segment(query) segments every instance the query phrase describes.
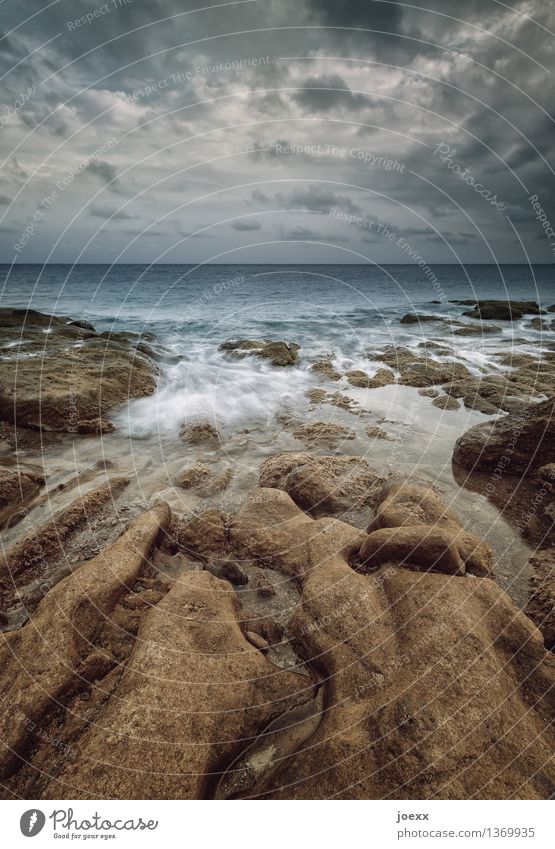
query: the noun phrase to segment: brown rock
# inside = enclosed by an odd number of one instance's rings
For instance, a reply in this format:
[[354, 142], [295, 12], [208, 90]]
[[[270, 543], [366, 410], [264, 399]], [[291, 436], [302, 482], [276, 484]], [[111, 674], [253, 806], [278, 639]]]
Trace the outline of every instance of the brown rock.
[[266, 652], [270, 647], [268, 642], [265, 638], [253, 631], [247, 631], [245, 636], [250, 643], [262, 652]]
[[443, 410], [456, 410], [460, 408], [459, 402], [454, 398], [448, 395], [441, 395], [432, 400], [432, 404], [436, 407]]
[[248, 796], [263, 791], [266, 798], [322, 799], [327, 798], [550, 798], [555, 775], [550, 757], [555, 741], [550, 719], [554, 705], [549, 692], [555, 678], [554, 658], [545, 650], [539, 632], [492, 580], [416, 572], [391, 564], [372, 574], [355, 574], [348, 562], [360, 541], [360, 533], [338, 520], [325, 518], [314, 521], [298, 511], [284, 493], [261, 490], [253, 495], [231, 532], [232, 543], [247, 547], [254, 559], [272, 557], [273, 567], [294, 576], [301, 590], [301, 603], [296, 606], [289, 633], [305, 659], [316, 662], [326, 682], [325, 707], [320, 725], [294, 757], [285, 758], [268, 785], [249, 789]]
[[341, 514], [351, 509], [371, 504], [376, 495], [376, 486], [381, 483], [381, 479], [362, 458], [337, 456], [315, 456], [291, 453], [274, 456], [265, 461], [260, 468], [260, 486], [281, 489], [288, 493], [298, 506], [315, 516]]
[[195, 515], [189, 516], [178, 522], [176, 526], [177, 541], [181, 549], [190, 556], [203, 559], [213, 555], [222, 555], [229, 550], [227, 543], [227, 533], [228, 517], [220, 511], [212, 508]]
[[179, 435], [182, 440], [192, 444], [217, 443], [219, 440], [219, 435], [217, 430], [209, 421], [195, 424], [183, 424], [180, 429]]
[[317, 422], [303, 425], [297, 428], [293, 432], [294, 437], [310, 445], [321, 445], [333, 448], [337, 446], [341, 441], [354, 439], [356, 435], [353, 431], [341, 425], [325, 422]]
[[377, 438], [382, 439], [389, 440], [390, 437], [386, 431], [377, 426], [369, 426], [366, 430], [367, 436], [373, 439]]
[[[69, 324], [66, 318], [43, 315], [32, 311], [0, 310], [0, 325], [4, 339], [12, 338], [19, 343], [14, 350], [18, 357], [0, 360], [0, 418], [21, 426], [57, 431], [82, 432], [88, 423], [104, 420], [108, 412], [127, 400], [151, 394], [156, 388], [158, 368], [151, 359], [137, 353], [135, 347], [115, 334], [102, 338], [89, 330]], [[19, 356], [32, 352], [35, 356]]]
[[311, 365], [310, 370], [325, 377], [330, 380], [337, 381], [341, 379], [341, 374], [333, 367], [333, 358], [329, 358], [320, 360]]
[[543, 635], [546, 648], [551, 650], [555, 649], [555, 551], [552, 547], [538, 552], [530, 560], [529, 565], [532, 570], [531, 585], [531, 594], [526, 605], [525, 612], [535, 623]]
[[219, 350], [232, 353], [233, 355], [242, 357], [249, 355], [254, 355], [264, 359], [269, 359], [274, 365], [283, 367], [293, 365], [298, 361], [298, 353], [300, 349], [300, 345], [293, 343], [287, 343], [282, 341], [260, 340], [229, 340], [220, 345]]
[[[379, 496], [375, 515], [367, 529], [371, 536], [377, 529], [391, 529], [407, 527], [411, 530], [418, 527], [430, 532], [440, 529], [452, 541], [459, 556], [469, 572], [482, 576], [490, 575], [492, 560], [492, 552], [489, 546], [462, 527], [455, 513], [446, 507], [436, 492], [430, 487], [392, 481], [385, 484]], [[405, 545], [410, 549], [409, 541]]]
[[453, 455], [454, 461], [466, 469], [475, 470], [494, 470], [501, 464], [505, 474], [514, 474], [529, 475], [539, 468], [552, 460], [555, 441], [555, 431], [554, 398], [529, 407], [523, 414], [513, 414], [477, 425], [461, 436], [456, 442]]

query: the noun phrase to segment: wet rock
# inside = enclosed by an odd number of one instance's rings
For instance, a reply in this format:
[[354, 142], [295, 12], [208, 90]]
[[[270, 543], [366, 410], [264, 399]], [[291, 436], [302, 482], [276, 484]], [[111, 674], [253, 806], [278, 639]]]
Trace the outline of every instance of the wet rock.
[[240, 563], [234, 560], [226, 558], [220, 558], [216, 559], [211, 559], [205, 564], [205, 569], [218, 578], [226, 580], [235, 585], [241, 586], [247, 584], [249, 580], [246, 571]]
[[299, 345], [295, 343], [289, 343], [281, 341], [255, 340], [229, 340], [220, 345], [219, 351], [229, 352], [236, 356], [241, 356], [254, 355], [264, 359], [268, 359], [275, 365], [280, 367], [294, 365], [298, 360]]
[[437, 316], [433, 315], [429, 315], [413, 313], [409, 313], [404, 315], [400, 320], [400, 324], [417, 324], [426, 322], [437, 321], [443, 320]]
[[318, 388], [311, 388], [306, 391], [306, 396], [312, 404], [317, 405], [322, 403], [326, 400], [328, 393], [324, 389]]
[[345, 376], [350, 385], [359, 388], [369, 388], [371, 383], [371, 379], [364, 371], [360, 370], [354, 370], [346, 373]]
[[[42, 580], [48, 586], [51, 573], [61, 564], [67, 563], [69, 544], [73, 537], [87, 530], [92, 531], [95, 521], [101, 510], [111, 505], [129, 483], [128, 478], [115, 478], [85, 494], [57, 513], [52, 520], [44, 524], [37, 530], [31, 531], [0, 555], [0, 598], [4, 604], [8, 604], [18, 589], [34, 581]], [[94, 548], [94, 540], [90, 543]]]
[[337, 381], [341, 379], [341, 374], [333, 367], [333, 358], [331, 357], [326, 359], [320, 360], [311, 365], [310, 370], [325, 377], [330, 380]]
[[389, 369], [384, 369], [380, 368], [375, 373], [375, 374], [368, 378], [367, 388], [379, 388], [397, 383], [394, 373]]
[[[473, 318], [478, 318], [484, 320], [517, 320], [530, 313], [539, 314], [541, 311], [536, 302], [507, 300], [480, 300], [476, 302], [465, 302], [475, 304], [474, 309], [463, 313], [463, 315]], [[466, 303], [461, 300], [456, 303]]]
[[390, 438], [387, 432], [378, 426], [369, 426], [366, 430], [367, 436], [373, 439], [382, 439], [389, 440]]
[[66, 318], [45, 315], [31, 311], [0, 310], [0, 326], [4, 339], [17, 341], [16, 358], [0, 360], [0, 419], [25, 427], [51, 431], [79, 432], [78, 424], [106, 418], [107, 412], [128, 400], [152, 394], [156, 388], [158, 369], [154, 361], [138, 355], [128, 343], [112, 338], [91, 337], [92, 331], [67, 323]]
[[180, 439], [191, 444], [218, 443], [219, 439], [219, 435], [217, 430], [210, 422], [200, 422], [202, 423], [190, 424], [185, 423], [181, 427], [179, 433]]
[[401, 373], [398, 382], [402, 384], [417, 387], [423, 387], [436, 385], [466, 379], [471, 377], [471, 373], [462, 363], [456, 362], [439, 362], [428, 358], [425, 360], [411, 363], [401, 367]]
[[376, 495], [376, 487], [381, 484], [382, 480], [363, 458], [338, 456], [317, 456], [290, 453], [274, 456], [265, 461], [260, 468], [260, 486], [281, 489], [289, 494], [297, 505], [315, 516], [342, 514], [349, 510], [371, 504]]
[[212, 467], [198, 461], [194, 466], [186, 468], [178, 473], [175, 481], [178, 486], [184, 489], [189, 490], [200, 497], [205, 498], [215, 495], [226, 489], [232, 478], [232, 472], [229, 464], [220, 464], [216, 470]]
[[418, 394], [424, 397], [436, 398], [440, 395], [440, 391], [432, 387], [425, 387], [418, 390]]
[[344, 426], [326, 422], [314, 422], [316, 423], [306, 424], [301, 426], [292, 431], [295, 438], [309, 445], [321, 445], [333, 448], [340, 444], [344, 440], [351, 440], [355, 438], [356, 434]]
[[452, 536], [445, 530], [420, 526], [404, 527], [384, 528], [370, 533], [361, 547], [358, 558], [362, 567], [375, 569], [385, 563], [410, 564], [422, 569], [435, 571], [453, 575], [464, 575], [465, 567]]
[[454, 334], [460, 336], [474, 336], [489, 335], [502, 332], [502, 328], [495, 325], [471, 324], [460, 327], [454, 331]]
[[456, 410], [460, 408], [460, 405], [456, 398], [452, 397], [449, 395], [441, 395], [432, 400], [432, 404], [436, 407], [443, 410]]
[[96, 329], [89, 321], [83, 320], [71, 320], [69, 324], [83, 329], [91, 331], [96, 334]]
[[453, 454], [454, 461], [465, 469], [474, 470], [495, 470], [501, 463], [504, 474], [515, 475], [532, 475], [538, 468], [552, 461], [555, 441], [555, 422], [554, 407], [555, 399], [551, 398], [528, 408], [522, 413], [511, 414], [495, 420], [477, 425], [469, 430], [457, 440]]

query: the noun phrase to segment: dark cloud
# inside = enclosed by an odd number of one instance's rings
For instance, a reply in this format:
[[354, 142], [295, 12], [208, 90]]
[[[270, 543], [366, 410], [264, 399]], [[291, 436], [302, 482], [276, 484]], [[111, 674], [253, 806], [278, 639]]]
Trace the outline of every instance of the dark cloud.
[[351, 200], [348, 196], [339, 194], [322, 186], [310, 185], [305, 188], [297, 188], [289, 192], [279, 192], [272, 196], [258, 190], [252, 191], [252, 198], [259, 203], [269, 206], [275, 206], [281, 209], [296, 209], [316, 212], [329, 213], [332, 208], [337, 208], [355, 214], [360, 214], [361, 210], [359, 206]]
[[330, 235], [298, 224], [291, 227], [284, 227], [280, 228], [280, 236], [283, 240], [290, 241], [315, 241], [329, 243], [348, 243], [350, 240], [346, 237], [334, 234]]
[[316, 77], [308, 77], [298, 93], [293, 96], [294, 100], [304, 108], [313, 113], [322, 113], [340, 110], [354, 110], [369, 105], [372, 101], [367, 95], [352, 92], [344, 78], [337, 74]]
[[262, 226], [260, 222], [253, 220], [239, 220], [232, 222], [230, 226], [236, 231], [244, 232], [251, 231], [255, 231], [261, 229]]
[[89, 211], [89, 214], [94, 217], [107, 220], [109, 219], [114, 220], [137, 220], [140, 216], [128, 213], [126, 210], [120, 209], [113, 209], [102, 206], [92, 206]]
[[97, 159], [92, 159], [83, 170], [82, 174], [89, 174], [98, 178], [113, 190], [114, 190], [117, 182], [117, 173], [113, 165], [105, 161]]

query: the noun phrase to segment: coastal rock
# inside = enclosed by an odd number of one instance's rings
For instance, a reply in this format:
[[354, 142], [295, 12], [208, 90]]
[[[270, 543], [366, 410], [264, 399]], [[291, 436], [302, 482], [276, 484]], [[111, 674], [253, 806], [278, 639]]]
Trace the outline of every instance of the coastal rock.
[[181, 427], [179, 433], [180, 439], [194, 445], [209, 443], [216, 444], [219, 440], [219, 435], [217, 429], [210, 422], [202, 422], [193, 424], [184, 423]]
[[176, 540], [182, 551], [193, 558], [202, 559], [225, 554], [229, 551], [227, 537], [228, 517], [218, 509], [210, 508], [200, 513], [185, 517], [176, 524]]
[[474, 304], [474, 310], [464, 312], [463, 315], [473, 318], [478, 318], [484, 320], [516, 320], [522, 318], [526, 313], [539, 314], [541, 311], [537, 303], [532, 301], [496, 300], [480, 300], [476, 301], [458, 301], [455, 303], [466, 304]]
[[317, 361], [311, 365], [310, 370], [325, 377], [330, 380], [337, 381], [341, 379], [341, 374], [337, 371], [333, 365], [333, 356]]
[[37, 495], [46, 481], [43, 473], [23, 466], [13, 465], [0, 465], [0, 526], [7, 522], [14, 514], [28, 503], [33, 497]]
[[241, 586], [247, 584], [249, 580], [246, 572], [242, 565], [238, 562], [229, 558], [217, 558], [209, 560], [204, 568], [219, 579], [226, 580], [235, 585]]
[[366, 435], [373, 439], [383, 439], [388, 440], [391, 438], [385, 430], [376, 425], [371, 425], [366, 428]]
[[434, 315], [430, 315], [413, 313], [404, 314], [400, 321], [401, 324], [417, 324], [426, 322], [437, 321], [443, 321], [440, 317]]
[[[179, 577], [155, 604], [142, 611], [125, 609], [126, 591], [138, 577], [167, 513], [160, 507], [157, 515], [142, 517], [143, 535], [137, 540], [137, 527], [106, 554], [101, 575], [99, 563], [93, 563], [84, 587], [72, 575], [52, 598], [44, 600], [33, 623], [22, 630], [1, 659], [10, 663], [11, 692], [17, 694], [19, 710], [3, 712], [2, 743], [13, 747], [16, 756], [4, 750], [0, 768], [20, 797], [60, 798], [71, 790], [71, 798], [201, 798], [211, 794], [211, 785], [237, 752], [237, 740], [245, 747], [267, 724], [307, 699], [305, 678], [275, 667], [245, 639], [240, 626], [235, 590], [206, 572], [185, 574]], [[114, 663], [114, 632], [110, 620], [127, 624], [134, 634], [122, 649], [123, 664]], [[65, 612], [69, 624], [66, 633], [59, 629], [58, 612]], [[47, 743], [54, 730], [60, 745], [55, 748]], [[37, 647], [35, 623], [45, 643]], [[96, 680], [92, 686], [84, 683], [92, 676]], [[97, 647], [90, 651], [93, 633]]]
[[454, 398], [448, 395], [441, 395], [432, 399], [432, 404], [436, 407], [443, 410], [456, 410], [460, 408], [460, 405], [456, 398]]
[[294, 577], [302, 592], [288, 631], [305, 660], [316, 663], [326, 682], [325, 711], [308, 744], [283, 761], [268, 784], [252, 785], [247, 794], [273, 799], [380, 798], [550, 798], [555, 777], [549, 756], [555, 741], [550, 721], [553, 700], [548, 692], [555, 679], [555, 663], [535, 626], [494, 582], [486, 578], [454, 577], [432, 572], [416, 572], [391, 563], [370, 574], [355, 573], [348, 564], [361, 539], [359, 531], [333, 518], [313, 520], [301, 513], [284, 493], [261, 490], [254, 492], [231, 528], [231, 544], [247, 549], [251, 555]]
[[361, 567], [374, 570], [385, 563], [410, 564], [426, 571], [430, 570], [453, 575], [464, 575], [465, 567], [451, 535], [445, 530], [420, 526], [404, 526], [393, 528], [383, 528], [370, 533], [361, 547], [358, 558]]
[[[379, 497], [379, 503], [374, 517], [367, 528], [368, 533], [371, 537], [377, 530], [388, 529], [407, 528], [411, 531], [419, 530], [424, 531], [423, 538], [426, 539], [426, 533], [440, 531], [446, 536], [447, 562], [456, 563], [461, 567], [461, 560], [467, 571], [480, 576], [488, 576], [491, 572], [493, 556], [491, 549], [488, 545], [462, 527], [455, 513], [444, 504], [438, 494], [430, 487], [407, 483], [399, 483], [394, 480], [385, 483]], [[430, 549], [430, 557], [425, 562], [430, 564], [432, 550], [436, 552], [441, 549], [442, 541], [438, 538]], [[410, 538], [403, 536], [402, 545], [410, 556]], [[423, 550], [419, 535], [415, 534], [414, 541]], [[389, 545], [395, 546], [395, 534], [391, 533]], [[452, 545], [457, 556], [453, 557], [451, 551]], [[384, 540], [389, 539], [386, 535], [382, 535]]]
[[[117, 533], [117, 528], [103, 528], [97, 539], [89, 540], [96, 519], [101, 511], [110, 510], [113, 517], [113, 502], [129, 483], [128, 478], [114, 478], [73, 501], [69, 506], [56, 513], [53, 519], [27, 534], [0, 555], [0, 600], [5, 607], [13, 603], [17, 596], [23, 593], [23, 598], [27, 607], [31, 609], [55, 581], [69, 571], [70, 542], [77, 538], [77, 551], [81, 551], [85, 560], [91, 546], [95, 549], [101, 542], [103, 535]], [[32, 600], [25, 595], [25, 588], [35, 586], [40, 590], [39, 595], [34, 595]], [[85, 538], [80, 542], [79, 533], [84, 533]]]
[[471, 373], [462, 363], [456, 362], [439, 362], [428, 358], [418, 362], [414, 362], [402, 366], [400, 370], [401, 372], [398, 382], [402, 384], [417, 387], [423, 387], [436, 385], [466, 379], [471, 377]]
[[261, 340], [228, 340], [220, 345], [219, 350], [225, 352], [229, 352], [236, 356], [241, 356], [254, 355], [261, 358], [270, 360], [275, 365], [280, 367], [294, 365], [298, 360], [299, 345], [295, 343], [289, 343], [281, 341]]
[[531, 593], [525, 608], [525, 612], [535, 623], [543, 635], [546, 648], [550, 650], [555, 650], [555, 549], [552, 547], [538, 552], [529, 560], [529, 566], [532, 570], [531, 581]]
[[367, 388], [379, 388], [396, 383], [396, 378], [394, 372], [389, 369], [379, 368], [372, 376], [368, 378]]
[[0, 313], [0, 327], [5, 341], [12, 339], [18, 346], [10, 349], [11, 358], [0, 360], [0, 418], [19, 426], [49, 431], [86, 432], [87, 423], [92, 421], [92, 432], [97, 432], [98, 419], [105, 419], [108, 412], [128, 400], [152, 394], [156, 388], [158, 368], [152, 360], [137, 353], [128, 343], [120, 341], [115, 334], [105, 339], [82, 327], [69, 324], [65, 318], [45, 315], [31, 311], [10, 310], [2, 309]]
[[175, 481], [176, 485], [184, 489], [189, 490], [200, 497], [205, 498], [215, 495], [226, 489], [232, 478], [232, 471], [230, 465], [226, 463], [221, 463], [215, 468], [211, 465], [209, 466], [199, 461], [195, 465], [181, 470], [176, 477]]
[[501, 418], [474, 426], [460, 437], [455, 444], [453, 455], [454, 462], [466, 469], [473, 471], [494, 470], [501, 464], [504, 474], [515, 475], [531, 475], [540, 467], [552, 461], [555, 441], [555, 417], [554, 410], [555, 398], [531, 406], [522, 413], [511, 414]]
[[373, 503], [376, 495], [376, 488], [383, 481], [364, 459], [355, 457], [333, 456], [316, 456], [292, 453], [274, 456], [265, 461], [260, 468], [260, 486], [281, 489], [289, 494], [298, 506], [315, 516], [343, 514], [353, 508], [360, 509]]
[[360, 370], [354, 370], [346, 373], [345, 376], [350, 385], [359, 388], [370, 388], [371, 384], [371, 379], [364, 371]]
[[344, 440], [351, 440], [355, 438], [356, 434], [351, 430], [341, 425], [325, 422], [316, 422], [300, 426], [293, 431], [295, 438], [309, 445], [321, 445], [332, 448], [336, 447]]
[[502, 332], [502, 328], [495, 325], [471, 324], [460, 327], [454, 331], [454, 334], [460, 336], [476, 336], [489, 335]]

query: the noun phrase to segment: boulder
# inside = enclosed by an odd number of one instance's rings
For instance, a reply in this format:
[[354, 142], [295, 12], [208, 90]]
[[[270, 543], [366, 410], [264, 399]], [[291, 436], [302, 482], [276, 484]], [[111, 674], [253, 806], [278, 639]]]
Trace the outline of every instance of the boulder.
[[433, 315], [429, 315], [413, 313], [403, 315], [403, 316], [400, 320], [400, 324], [417, 324], [425, 322], [438, 321], [443, 321], [440, 317]]
[[499, 467], [505, 475], [531, 475], [540, 467], [552, 461], [555, 442], [555, 418], [554, 409], [555, 399], [551, 398], [527, 408], [521, 413], [512, 414], [474, 426], [460, 437], [455, 444], [453, 455], [454, 462], [466, 469], [474, 471], [494, 470]]
[[179, 432], [180, 439], [193, 445], [209, 443], [216, 444], [219, 440], [219, 435], [215, 426], [208, 422], [202, 422], [193, 424], [185, 423], [181, 425]]
[[457, 381], [467, 379], [472, 377], [470, 372], [461, 362], [441, 362], [427, 358], [420, 361], [401, 366], [398, 382], [402, 384], [417, 387], [424, 387], [447, 383], [453, 381]]
[[298, 344], [281, 341], [261, 340], [228, 340], [220, 345], [219, 350], [225, 352], [229, 352], [238, 357], [242, 357], [250, 355], [254, 355], [260, 358], [270, 360], [275, 366], [288, 366], [296, 364], [300, 347]]
[[259, 486], [281, 489], [289, 494], [297, 505], [314, 516], [342, 514], [354, 508], [360, 509], [373, 503], [376, 495], [376, 488], [383, 481], [363, 458], [340, 456], [316, 456], [300, 453], [292, 453], [274, 456], [265, 461], [260, 468]]
[[522, 318], [526, 313], [539, 314], [542, 312], [537, 303], [532, 301], [496, 300], [479, 300], [477, 301], [457, 301], [457, 303], [464, 304], [474, 304], [474, 310], [463, 312], [463, 315], [472, 318], [487, 320], [506, 320], [510, 321]]
[[460, 408], [460, 405], [456, 398], [450, 396], [446, 394], [435, 397], [432, 401], [432, 405], [440, 409], [445, 410], [456, 410]]
[[[488, 545], [462, 527], [455, 513], [444, 504], [439, 496], [431, 487], [408, 483], [399, 483], [393, 480], [385, 483], [379, 495], [379, 501], [375, 515], [368, 527], [368, 534], [372, 537], [377, 530], [387, 529], [393, 531], [389, 536], [382, 534], [381, 539], [387, 540], [390, 548], [395, 545], [395, 529], [405, 528], [414, 533], [414, 543], [419, 545], [419, 553], [423, 552], [427, 534], [432, 540], [432, 532], [440, 531], [446, 536], [447, 562], [459, 564], [457, 570], [466, 570], [473, 574], [484, 576], [490, 575], [493, 557], [491, 549]], [[441, 547], [442, 539], [434, 537], [425, 563], [433, 563], [432, 556]], [[403, 546], [412, 563], [419, 562], [411, 556], [412, 552], [410, 534], [403, 536], [400, 551]], [[417, 529], [423, 533], [424, 546], [416, 533]], [[450, 551], [453, 546], [458, 558], [453, 558]], [[374, 543], [369, 543], [367, 551], [373, 550]]]

